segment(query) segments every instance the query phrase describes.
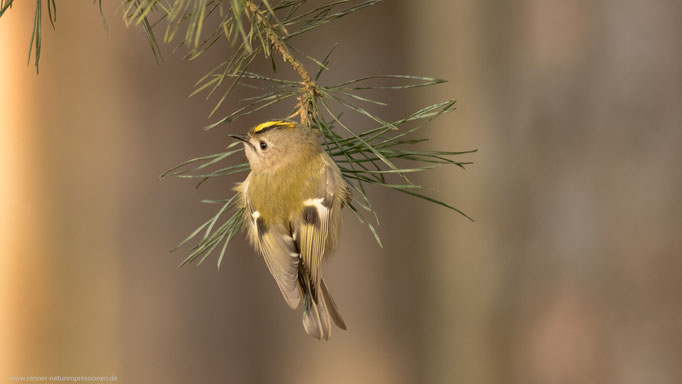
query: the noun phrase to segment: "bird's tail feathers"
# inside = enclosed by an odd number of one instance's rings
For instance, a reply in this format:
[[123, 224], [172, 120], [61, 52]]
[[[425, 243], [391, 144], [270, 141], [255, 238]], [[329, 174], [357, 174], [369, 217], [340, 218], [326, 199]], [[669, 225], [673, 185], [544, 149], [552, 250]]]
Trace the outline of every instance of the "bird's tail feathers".
[[345, 330], [346, 326], [323, 280], [321, 280], [320, 288], [322, 293], [317, 295], [317, 303], [313, 298], [313, 296], [310, 291], [305, 292], [305, 304], [303, 318], [303, 325], [306, 333], [321, 340], [328, 340], [331, 336], [332, 322], [340, 328]]

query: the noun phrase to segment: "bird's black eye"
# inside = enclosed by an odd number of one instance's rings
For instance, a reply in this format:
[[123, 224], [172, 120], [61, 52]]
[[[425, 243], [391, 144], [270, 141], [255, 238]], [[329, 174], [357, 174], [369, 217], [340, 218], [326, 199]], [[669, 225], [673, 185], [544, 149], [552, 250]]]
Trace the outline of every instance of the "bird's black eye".
[[264, 141], [260, 141], [260, 146], [261, 150], [266, 150], [268, 147], [267, 143]]

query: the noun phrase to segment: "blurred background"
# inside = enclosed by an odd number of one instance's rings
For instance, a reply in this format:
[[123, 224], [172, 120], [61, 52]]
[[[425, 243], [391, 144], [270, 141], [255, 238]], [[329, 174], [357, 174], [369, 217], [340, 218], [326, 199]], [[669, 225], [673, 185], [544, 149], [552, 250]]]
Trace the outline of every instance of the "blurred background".
[[[167, 252], [215, 210], [199, 200], [224, 198], [237, 178], [210, 182], [197, 190], [191, 181], [157, 178], [163, 171], [189, 158], [219, 151], [228, 143], [227, 133], [278, 115], [262, 115], [236, 126], [201, 131], [216, 100], [188, 96], [194, 83], [221, 57], [217, 49], [192, 65], [164, 46], [165, 64], [157, 65], [141, 29], [125, 29], [116, 1], [106, 2], [107, 33], [92, 2], [59, 2], [55, 32], [43, 14], [43, 46], [39, 75], [25, 62], [34, 13], [34, 2], [20, 1], [0, 19], [0, 381], [19, 375], [115, 375], [124, 383], [228, 382], [232, 383], [682, 383], [682, 167], [682, 45], [680, 41], [681, 2], [520, 0], [515, 2], [435, 0], [428, 2], [393, 0], [344, 18], [295, 41], [296, 46], [320, 58], [338, 41], [328, 79], [348, 79], [376, 73], [403, 73], [450, 79], [442, 86], [386, 95], [390, 112], [402, 115], [443, 99], [457, 98], [458, 110], [435, 121], [427, 131], [431, 148], [455, 150], [479, 149], [469, 169], [443, 168], [424, 174], [420, 181], [439, 188], [436, 195], [475, 217], [475, 224], [445, 209], [396, 193], [373, 189], [384, 247], [379, 249], [367, 228], [346, 211], [342, 246], [326, 272], [328, 283], [349, 327], [322, 343], [304, 334], [300, 313], [288, 309], [262, 261], [241, 238], [233, 243], [218, 271], [213, 257], [200, 266], [175, 269], [185, 254]], [[358, 131], [368, 123], [358, 119]]]

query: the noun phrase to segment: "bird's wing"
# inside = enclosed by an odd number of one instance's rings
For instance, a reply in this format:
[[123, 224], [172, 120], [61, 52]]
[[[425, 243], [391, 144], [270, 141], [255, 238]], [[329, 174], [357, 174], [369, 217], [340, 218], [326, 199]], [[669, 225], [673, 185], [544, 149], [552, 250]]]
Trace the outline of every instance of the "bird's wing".
[[333, 224], [331, 214], [338, 214], [338, 210], [332, 210], [335, 204], [339, 204], [335, 200], [335, 195], [338, 187], [334, 172], [339, 172], [327, 163], [323, 168], [317, 195], [304, 201], [304, 208], [300, 219], [294, 223], [294, 238], [299, 248], [302, 261], [310, 275], [313, 297], [317, 301], [317, 290], [320, 285], [322, 261], [328, 248]]
[[298, 307], [300, 300], [300, 291], [298, 283], [298, 268], [300, 260], [298, 251], [290, 232], [289, 228], [285, 228], [282, 224], [273, 224], [267, 225], [261, 216], [259, 212], [249, 205], [248, 201], [246, 201], [246, 213], [250, 222], [249, 231], [251, 242], [255, 244], [259, 251], [263, 256], [267, 266], [271, 274], [275, 280], [287, 304], [293, 309]]

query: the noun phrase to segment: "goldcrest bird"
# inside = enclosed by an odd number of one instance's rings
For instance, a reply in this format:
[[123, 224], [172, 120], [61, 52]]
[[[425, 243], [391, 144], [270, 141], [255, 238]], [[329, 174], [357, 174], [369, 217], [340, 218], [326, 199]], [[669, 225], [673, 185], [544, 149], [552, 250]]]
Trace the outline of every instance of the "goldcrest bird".
[[310, 128], [288, 121], [269, 121], [253, 127], [247, 135], [230, 135], [243, 142], [251, 170], [247, 178], [234, 189], [240, 194], [242, 205], [245, 209], [244, 220], [250, 242], [263, 257], [285, 300], [292, 309], [296, 309], [302, 298], [304, 302], [303, 325], [306, 332], [319, 339], [327, 340], [331, 337], [332, 322], [345, 331], [346, 326], [331, 296], [323, 278], [322, 264], [332, 256], [338, 243], [341, 224], [341, 209], [352, 198], [350, 190], [342, 178], [339, 168], [319, 144], [316, 133]]

